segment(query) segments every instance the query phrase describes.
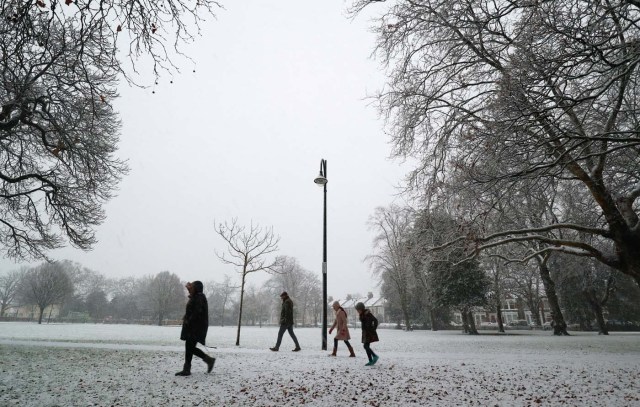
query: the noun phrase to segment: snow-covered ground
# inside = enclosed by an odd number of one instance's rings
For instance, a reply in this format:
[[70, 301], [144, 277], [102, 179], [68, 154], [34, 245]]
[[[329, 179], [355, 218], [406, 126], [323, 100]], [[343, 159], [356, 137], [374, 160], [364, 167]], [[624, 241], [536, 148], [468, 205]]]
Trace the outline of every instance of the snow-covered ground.
[[235, 347], [236, 327], [211, 327], [208, 336], [209, 353], [217, 358], [214, 372], [207, 374], [204, 362], [194, 360], [191, 377], [175, 377], [174, 373], [182, 368], [183, 342], [178, 340], [180, 327], [117, 325], [5, 323], [0, 323], [0, 406], [297, 406], [302, 405], [325, 406], [457, 406], [461, 405], [504, 406], [552, 405], [591, 406], [640, 406], [640, 333], [613, 333], [608, 336], [577, 332], [569, 337], [554, 337], [547, 331], [511, 331], [506, 336], [483, 331], [480, 336], [466, 336], [457, 331], [419, 331], [379, 330], [381, 341], [371, 346], [381, 357], [374, 367], [365, 367], [366, 357], [359, 340], [360, 330], [352, 330], [357, 357], [349, 358], [343, 343], [339, 346], [337, 358], [327, 357], [328, 352], [322, 350], [320, 329], [300, 328], [295, 330], [303, 350], [292, 354], [293, 343], [286, 333], [280, 353], [270, 352], [278, 333], [275, 327], [242, 327], [241, 346]]

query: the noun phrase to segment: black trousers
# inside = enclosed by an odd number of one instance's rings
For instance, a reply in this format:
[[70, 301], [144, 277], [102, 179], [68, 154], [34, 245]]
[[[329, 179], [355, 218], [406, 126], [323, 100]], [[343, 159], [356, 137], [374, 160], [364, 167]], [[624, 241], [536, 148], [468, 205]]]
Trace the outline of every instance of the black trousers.
[[192, 339], [186, 339], [185, 342], [185, 370], [190, 369], [193, 355], [195, 355], [202, 359], [206, 361], [206, 355], [201, 349], [197, 348], [197, 341]]

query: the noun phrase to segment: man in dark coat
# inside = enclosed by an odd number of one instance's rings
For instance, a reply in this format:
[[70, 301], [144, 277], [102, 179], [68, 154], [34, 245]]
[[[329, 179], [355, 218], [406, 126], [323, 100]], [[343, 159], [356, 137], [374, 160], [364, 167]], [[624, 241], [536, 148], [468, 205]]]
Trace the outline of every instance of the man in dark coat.
[[294, 320], [293, 313], [293, 302], [288, 295], [286, 291], [281, 294], [282, 304], [280, 320], [280, 327], [279, 331], [276, 345], [269, 349], [273, 351], [278, 351], [285, 331], [288, 331], [295, 344], [295, 349], [292, 350], [296, 352], [301, 350], [296, 336], [293, 331]]
[[186, 310], [183, 321], [180, 339], [185, 341], [185, 363], [182, 371], [176, 373], [176, 376], [189, 376], [191, 373], [191, 362], [194, 354], [207, 363], [207, 373], [210, 373], [215, 363], [215, 359], [207, 355], [200, 349], [196, 346], [199, 341], [204, 346], [208, 329], [208, 303], [206, 297], [203, 293], [203, 284], [199, 281], [185, 284], [189, 294], [189, 299], [186, 306]]

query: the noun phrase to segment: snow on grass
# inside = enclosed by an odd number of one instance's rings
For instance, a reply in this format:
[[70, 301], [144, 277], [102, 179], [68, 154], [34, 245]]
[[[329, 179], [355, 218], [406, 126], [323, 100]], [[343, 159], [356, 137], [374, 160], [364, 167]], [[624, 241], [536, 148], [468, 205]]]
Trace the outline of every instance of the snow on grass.
[[295, 330], [303, 351], [292, 354], [293, 343], [286, 333], [280, 352], [270, 352], [278, 333], [275, 327], [242, 327], [240, 348], [235, 346], [236, 327], [210, 327], [207, 344], [218, 349], [206, 349], [217, 361], [213, 372], [206, 375], [206, 364], [194, 357], [192, 376], [184, 378], [173, 376], [182, 367], [183, 343], [178, 340], [180, 327], [119, 325], [0, 323], [0, 406], [267, 406], [332, 405], [359, 406], [457, 405], [508, 406], [548, 405], [593, 406], [640, 406], [640, 333], [630, 333], [599, 336], [593, 333], [576, 333], [569, 337], [556, 337], [542, 331], [514, 331], [509, 335], [483, 334], [479, 336], [466, 336], [457, 331], [418, 331], [380, 330], [381, 342], [372, 345], [381, 358], [374, 367], [365, 367], [366, 357], [359, 340], [360, 330], [352, 330], [357, 357], [349, 358], [344, 344], [340, 344], [337, 358], [327, 357], [328, 352], [322, 350], [320, 329], [300, 328]]

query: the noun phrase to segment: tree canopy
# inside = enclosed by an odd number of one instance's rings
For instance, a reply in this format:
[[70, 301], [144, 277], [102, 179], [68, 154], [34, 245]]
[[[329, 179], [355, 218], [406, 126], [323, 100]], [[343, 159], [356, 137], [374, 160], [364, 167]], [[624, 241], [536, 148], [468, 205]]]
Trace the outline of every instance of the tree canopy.
[[105, 1], [83, 0], [0, 0], [0, 252], [9, 257], [21, 260], [46, 257], [47, 251], [69, 243], [81, 249], [90, 249], [96, 242], [94, 228], [105, 219], [103, 206], [113, 195], [118, 183], [128, 170], [126, 162], [116, 156], [121, 125], [113, 104], [118, 96], [116, 86], [121, 78], [135, 83], [134, 73], [140, 57], [147, 56], [154, 75], [177, 69], [171, 59], [179, 52], [180, 45], [192, 40], [205, 16], [210, 15], [218, 4], [214, 1], [163, 0], [152, 2], [137, 0]]
[[[529, 241], [536, 242], [521, 259], [555, 251], [595, 259], [630, 276], [640, 283], [640, 230], [638, 198], [640, 194], [640, 160], [638, 63], [640, 59], [639, 2], [622, 0], [607, 2], [550, 0], [532, 2], [453, 0], [391, 1], [376, 25], [378, 36], [377, 54], [388, 69], [388, 84], [378, 95], [379, 106], [387, 121], [395, 156], [415, 157], [419, 161], [410, 184], [425, 196], [425, 206], [447, 208], [459, 219], [465, 219], [468, 225], [460, 234], [448, 236], [450, 244], [466, 239], [473, 254], [500, 245]], [[522, 204], [520, 191], [533, 188], [547, 193], [550, 216], [538, 224], [511, 225], [488, 220], [506, 203], [514, 207]], [[354, 13], [371, 5], [385, 2], [360, 0], [354, 5]]]

